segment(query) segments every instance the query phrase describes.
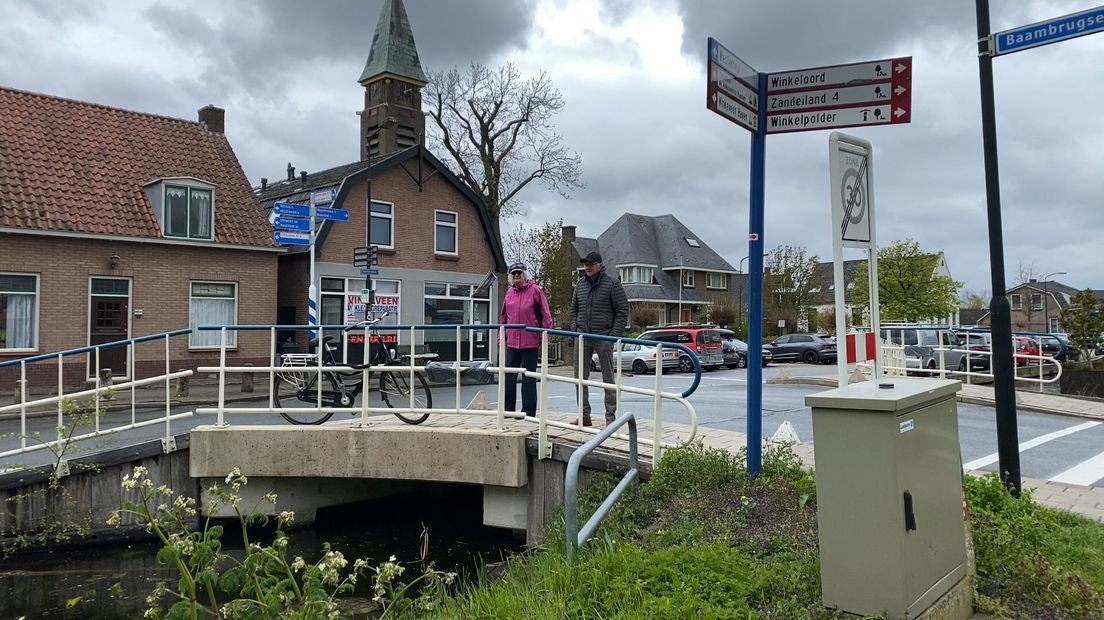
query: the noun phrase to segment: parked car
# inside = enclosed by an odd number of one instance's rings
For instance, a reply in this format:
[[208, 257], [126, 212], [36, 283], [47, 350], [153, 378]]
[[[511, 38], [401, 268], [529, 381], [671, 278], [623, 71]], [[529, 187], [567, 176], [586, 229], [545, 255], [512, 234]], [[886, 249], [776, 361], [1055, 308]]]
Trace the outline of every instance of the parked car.
[[771, 350], [774, 361], [803, 361], [810, 364], [821, 363], [832, 363], [836, 361], [837, 355], [836, 343], [826, 338], [816, 334], [803, 334], [799, 333], [786, 335], [777, 338], [766, 346]]
[[[987, 331], [966, 330], [957, 332], [963, 348], [972, 352], [968, 355], [969, 372], [988, 371], [991, 367], [991, 357], [992, 346], [991, 333]], [[959, 370], [966, 370], [965, 359]]]
[[[702, 368], [706, 370], [716, 370], [724, 364], [722, 341], [719, 331], [716, 327], [697, 325], [679, 325], [677, 326], [667, 326], [647, 331], [640, 335], [640, 340], [652, 340], [662, 342], [671, 342], [684, 345], [691, 349], [696, 355]], [[678, 358], [678, 369], [688, 373], [694, 369], [693, 359], [685, 353], [681, 353]]]
[[1075, 362], [1080, 360], [1081, 352], [1070, 340], [1068, 335], [1059, 333], [1051, 335], [1058, 340], [1062, 344], [1063, 348], [1061, 360], [1057, 357], [1055, 358], [1062, 362], [1071, 361]]
[[886, 327], [881, 328], [882, 340], [905, 347], [906, 366], [907, 370], [928, 371], [917, 374], [930, 375], [941, 367], [949, 371], [965, 371], [967, 352], [958, 334], [944, 326], [923, 326], [910, 325], [906, 326]]
[[[748, 365], [748, 348], [746, 343], [738, 339], [733, 338], [731, 339], [723, 339], [722, 344], [725, 364], [729, 369], [740, 368], [746, 368]], [[766, 367], [772, 359], [772, 351], [766, 347], [762, 347], [762, 366]]]
[[[615, 364], [619, 362], [622, 369], [638, 374], [643, 374], [655, 371], [658, 351], [657, 347], [630, 343], [624, 344], [620, 353], [614, 351], [613, 356]], [[678, 349], [663, 349], [663, 369], [674, 369], [678, 367]], [[591, 359], [591, 370], [600, 370], [600, 362], [596, 352]]]
[[1034, 339], [1030, 337], [1016, 334], [1013, 338], [1014, 357], [1016, 365], [1021, 366], [1039, 363], [1040, 349], [1039, 343]]

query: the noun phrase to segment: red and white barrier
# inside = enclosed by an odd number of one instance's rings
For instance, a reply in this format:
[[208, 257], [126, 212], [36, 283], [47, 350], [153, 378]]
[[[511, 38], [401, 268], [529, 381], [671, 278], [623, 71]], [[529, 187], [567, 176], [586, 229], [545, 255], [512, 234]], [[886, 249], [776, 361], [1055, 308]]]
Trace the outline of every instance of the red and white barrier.
[[877, 356], [877, 342], [875, 332], [866, 332], [858, 334], [853, 332], [846, 334], [846, 359], [847, 363], [853, 363], [867, 361], [873, 361]]

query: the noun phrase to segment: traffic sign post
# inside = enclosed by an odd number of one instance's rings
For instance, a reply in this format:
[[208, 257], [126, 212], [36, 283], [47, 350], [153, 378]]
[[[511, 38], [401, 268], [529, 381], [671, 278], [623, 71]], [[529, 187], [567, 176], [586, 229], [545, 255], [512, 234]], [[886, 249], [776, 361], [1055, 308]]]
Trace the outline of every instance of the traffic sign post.
[[278, 244], [285, 245], [291, 245], [308, 246], [312, 244], [312, 235], [308, 232], [293, 232], [278, 230], [274, 232], [274, 239]]
[[359, 267], [367, 267], [373, 265], [378, 264], [378, 246], [372, 246], [358, 247], [354, 248], [353, 259], [353, 265]]
[[326, 220], [343, 221], [349, 221], [350, 216], [348, 211], [343, 209], [334, 209], [322, 207], [315, 207], [315, 214], [317, 218]]
[[273, 219], [273, 224], [276, 230], [309, 232], [309, 228], [310, 224], [309, 219], [297, 218], [285, 216], [278, 216]]
[[291, 216], [295, 217], [308, 218], [311, 214], [311, 210], [309, 206], [300, 204], [283, 202], [275, 202], [273, 205], [273, 212], [277, 215]]
[[[706, 108], [751, 132], [751, 159], [749, 221], [749, 254], [748, 342], [761, 342], [763, 334], [762, 280], [763, 273], [765, 169], [766, 134], [866, 125], [887, 125], [911, 122], [911, 57], [896, 58], [767, 74], [757, 71], [710, 36], [707, 42], [707, 75]], [[749, 347], [747, 415], [748, 471], [757, 475], [761, 469], [761, 442], [754, 439], [762, 436], [762, 367], [760, 346]], [[871, 217], [869, 237], [873, 240], [873, 221]], [[862, 225], [851, 232], [865, 230]], [[852, 209], [858, 206], [853, 196]]]

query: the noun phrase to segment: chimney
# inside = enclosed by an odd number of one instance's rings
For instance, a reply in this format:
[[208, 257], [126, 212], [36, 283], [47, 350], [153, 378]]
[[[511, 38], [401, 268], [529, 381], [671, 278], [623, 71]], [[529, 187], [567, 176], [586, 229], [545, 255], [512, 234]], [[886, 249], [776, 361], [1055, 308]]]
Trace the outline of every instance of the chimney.
[[561, 225], [561, 235], [564, 241], [574, 241], [576, 237], [576, 225], [569, 226]]
[[295, 177], [295, 169], [289, 161], [287, 168], [287, 181], [294, 181]]
[[300, 175], [301, 184], [305, 185], [307, 180], [307, 173], [306, 171], [302, 171], [301, 170]]
[[1029, 278], [1029, 283], [1034, 283], [1038, 282], [1037, 278]]
[[198, 120], [207, 132], [222, 134], [224, 133], [224, 124], [225, 110], [212, 105], [208, 105], [198, 110]]
[[266, 178], [261, 178], [261, 190], [262, 192], [266, 190], [267, 189], [268, 179]]

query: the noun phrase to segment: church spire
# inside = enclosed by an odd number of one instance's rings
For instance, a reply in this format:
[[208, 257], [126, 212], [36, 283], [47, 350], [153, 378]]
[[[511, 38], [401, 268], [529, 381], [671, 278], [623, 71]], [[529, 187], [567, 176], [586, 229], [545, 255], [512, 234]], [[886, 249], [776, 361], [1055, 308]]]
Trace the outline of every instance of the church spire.
[[421, 65], [414, 38], [402, 0], [384, 0], [367, 61], [358, 82], [364, 85], [387, 74], [424, 85], [427, 81]]
[[360, 159], [364, 161], [389, 154], [422, 143], [425, 127], [425, 116], [421, 109], [421, 91], [427, 80], [421, 65], [409, 21], [402, 0], [384, 0], [366, 64], [358, 82], [365, 87], [365, 109], [360, 112], [361, 122]]

